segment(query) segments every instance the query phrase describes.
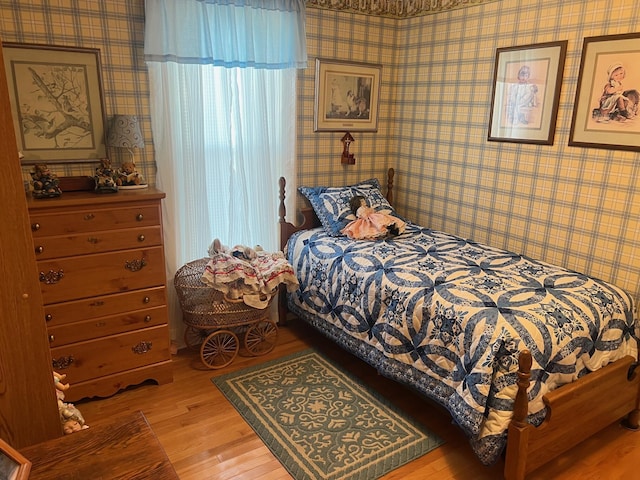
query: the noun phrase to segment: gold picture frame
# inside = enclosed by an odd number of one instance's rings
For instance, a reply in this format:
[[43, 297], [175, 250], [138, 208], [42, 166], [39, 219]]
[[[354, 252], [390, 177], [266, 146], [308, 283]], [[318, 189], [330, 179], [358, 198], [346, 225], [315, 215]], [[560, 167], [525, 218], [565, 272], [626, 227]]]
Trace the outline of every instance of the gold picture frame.
[[548, 145], [553, 145], [562, 79], [568, 40], [513, 47], [499, 48], [496, 52], [488, 141], [494, 141]]
[[633, 151], [640, 151], [640, 61], [640, 33], [590, 37], [584, 39], [581, 61], [568, 146], [574, 146]]
[[0, 439], [0, 480], [27, 480], [31, 469], [31, 462], [14, 449], [8, 444], [4, 440]]
[[376, 132], [378, 127], [378, 114], [382, 65], [340, 61], [336, 60], [316, 59], [314, 118], [314, 132], [325, 131]]
[[105, 116], [100, 57], [100, 49], [82, 48], [3, 42], [3, 51], [18, 150], [23, 153], [22, 164], [51, 163], [92, 162], [107, 157], [105, 142]]

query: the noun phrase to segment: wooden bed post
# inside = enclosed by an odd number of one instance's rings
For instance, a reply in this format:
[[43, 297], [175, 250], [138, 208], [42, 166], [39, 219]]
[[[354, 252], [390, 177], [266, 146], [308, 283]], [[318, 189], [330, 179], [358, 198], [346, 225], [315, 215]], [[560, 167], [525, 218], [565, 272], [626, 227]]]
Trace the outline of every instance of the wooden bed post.
[[638, 400], [635, 409], [630, 412], [627, 417], [624, 418], [621, 423], [624, 427], [630, 430], [636, 431], [640, 430], [640, 388], [638, 394]]
[[529, 350], [523, 350], [519, 356], [518, 378], [517, 382], [518, 388], [514, 404], [513, 417], [509, 426], [508, 433], [508, 440], [504, 474], [506, 480], [523, 480], [526, 472], [527, 451], [529, 438], [529, 433], [532, 426], [527, 422], [528, 408], [528, 399], [527, 392], [530, 382], [530, 373], [532, 362], [531, 354]]
[[[280, 245], [280, 250], [283, 251], [285, 247], [288, 236], [285, 238], [286, 211], [285, 200], [286, 180], [284, 177], [280, 177], [279, 182], [279, 198], [280, 202], [279, 207]], [[279, 290], [278, 295], [278, 323], [285, 326], [287, 321], [286, 292], [286, 287], [281, 284], [278, 287]]]
[[393, 191], [393, 186], [395, 171], [393, 168], [389, 168], [387, 174], [387, 187], [386, 198], [388, 202], [392, 205], [394, 204]]
[[[640, 430], [640, 382], [638, 388], [638, 392], [635, 404], [635, 408], [621, 421], [622, 426], [630, 430], [636, 431]], [[638, 356], [637, 361], [633, 363], [630, 367], [626, 378], [630, 381], [635, 380], [640, 374], [640, 339], [637, 339], [637, 346]]]

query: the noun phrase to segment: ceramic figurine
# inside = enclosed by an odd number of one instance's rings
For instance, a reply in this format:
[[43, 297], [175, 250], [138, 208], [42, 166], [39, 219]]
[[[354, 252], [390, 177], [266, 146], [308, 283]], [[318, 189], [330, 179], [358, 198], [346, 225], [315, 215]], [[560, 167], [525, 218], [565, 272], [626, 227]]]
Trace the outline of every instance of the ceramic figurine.
[[53, 174], [45, 164], [38, 164], [34, 166], [34, 171], [30, 173], [32, 180], [33, 189], [32, 194], [34, 198], [51, 198], [60, 196], [62, 193], [59, 186], [59, 180], [55, 174]]
[[95, 185], [95, 191], [99, 193], [114, 193], [118, 191], [118, 187], [115, 180], [115, 173], [111, 166], [110, 160], [105, 158], [101, 160], [100, 167], [96, 168], [94, 177]]

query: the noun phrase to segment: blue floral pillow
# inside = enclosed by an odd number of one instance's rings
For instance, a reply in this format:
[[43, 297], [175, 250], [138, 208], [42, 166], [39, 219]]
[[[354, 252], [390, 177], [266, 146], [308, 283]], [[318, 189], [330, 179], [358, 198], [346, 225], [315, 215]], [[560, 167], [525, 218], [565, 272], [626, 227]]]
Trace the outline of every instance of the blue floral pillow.
[[350, 186], [336, 187], [310, 187], [302, 186], [298, 189], [310, 202], [326, 233], [331, 236], [342, 236], [341, 230], [351, 221], [356, 217], [352, 212], [349, 203], [353, 196], [360, 195], [366, 198], [368, 205], [376, 210], [401, 218], [381, 193], [379, 181], [373, 178]]

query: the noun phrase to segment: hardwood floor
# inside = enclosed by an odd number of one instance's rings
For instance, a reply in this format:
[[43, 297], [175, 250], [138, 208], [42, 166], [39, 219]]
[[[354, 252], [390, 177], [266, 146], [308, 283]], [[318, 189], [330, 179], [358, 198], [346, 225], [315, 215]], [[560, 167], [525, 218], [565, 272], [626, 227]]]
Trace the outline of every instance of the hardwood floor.
[[[283, 480], [291, 477], [212, 383], [211, 377], [239, 369], [310, 347], [317, 348], [349, 368], [356, 374], [445, 440], [445, 444], [420, 458], [386, 475], [383, 479], [494, 480], [502, 478], [503, 461], [488, 468], [477, 460], [461, 431], [451, 424], [450, 416], [445, 410], [411, 391], [377, 374], [374, 369], [329, 342], [302, 322], [294, 321], [280, 328], [278, 344], [273, 351], [262, 357], [237, 357], [231, 365], [217, 371], [204, 368], [197, 352], [182, 350], [174, 357], [174, 383], [160, 386], [150, 383], [130, 388], [110, 398], [80, 401], [76, 403], [88, 424], [103, 417], [120, 415], [133, 409], [143, 411], [179, 476], [183, 480], [214, 479], [218, 480], [240, 479]], [[563, 479], [598, 480], [636, 478], [640, 453], [640, 433], [626, 430], [616, 423], [530, 475], [531, 480]]]

